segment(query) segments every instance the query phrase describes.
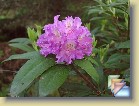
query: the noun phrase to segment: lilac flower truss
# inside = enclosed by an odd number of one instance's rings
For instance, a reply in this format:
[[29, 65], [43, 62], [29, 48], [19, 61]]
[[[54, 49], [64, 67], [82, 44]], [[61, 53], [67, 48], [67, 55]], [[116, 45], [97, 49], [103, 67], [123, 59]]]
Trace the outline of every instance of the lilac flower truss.
[[54, 22], [53, 24], [49, 24], [44, 26], [45, 33], [44, 33], [38, 37], [40, 38], [37, 40], [37, 44], [40, 48], [40, 53], [46, 57], [49, 54], [55, 54], [57, 59], [57, 63], [64, 62], [68, 63], [66, 64], [71, 64], [73, 60], [77, 59], [81, 59], [84, 58], [85, 55], [89, 56], [92, 52], [92, 45], [93, 39], [91, 38], [91, 34], [87, 27], [81, 26], [82, 23], [80, 18], [79, 17], [75, 17], [74, 19], [71, 17], [66, 17], [65, 20], [59, 21], [58, 19], [60, 15], [58, 15], [54, 17]]

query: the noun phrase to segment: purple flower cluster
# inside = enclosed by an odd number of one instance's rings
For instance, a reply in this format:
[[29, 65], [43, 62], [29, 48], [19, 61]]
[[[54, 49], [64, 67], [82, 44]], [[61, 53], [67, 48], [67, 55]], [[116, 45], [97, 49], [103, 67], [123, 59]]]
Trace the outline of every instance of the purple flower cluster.
[[75, 17], [74, 19], [71, 17], [66, 17], [65, 20], [59, 21], [58, 19], [60, 15], [58, 15], [54, 17], [54, 23], [52, 24], [45, 25], [44, 28], [45, 33], [44, 33], [38, 37], [40, 38], [37, 40], [37, 44], [40, 48], [40, 53], [46, 57], [49, 54], [55, 54], [57, 59], [57, 63], [64, 62], [68, 63], [66, 64], [71, 64], [73, 60], [77, 59], [81, 59], [84, 58], [85, 55], [90, 55], [92, 52], [92, 44], [93, 40], [90, 35], [92, 35], [91, 34], [87, 28], [88, 27], [81, 26], [82, 23], [80, 18], [79, 17]]

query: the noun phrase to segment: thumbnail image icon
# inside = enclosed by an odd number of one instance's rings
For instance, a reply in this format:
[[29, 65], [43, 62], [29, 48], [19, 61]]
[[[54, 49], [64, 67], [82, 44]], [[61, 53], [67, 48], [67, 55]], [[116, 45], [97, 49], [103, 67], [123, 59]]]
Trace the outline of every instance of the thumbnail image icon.
[[119, 75], [109, 75], [108, 78], [108, 89], [111, 89], [112, 94], [113, 93], [115, 97], [129, 97], [130, 95], [130, 87], [128, 86], [126, 86], [126, 82], [124, 82], [124, 79], [117, 79], [121, 76]]

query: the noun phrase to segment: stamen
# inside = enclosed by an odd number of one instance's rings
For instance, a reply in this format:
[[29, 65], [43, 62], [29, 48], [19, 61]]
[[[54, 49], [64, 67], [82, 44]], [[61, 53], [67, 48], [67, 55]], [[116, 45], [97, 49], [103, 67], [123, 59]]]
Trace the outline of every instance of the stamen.
[[75, 44], [71, 42], [69, 44], [68, 42], [66, 46], [67, 50], [74, 50], [75, 48]]

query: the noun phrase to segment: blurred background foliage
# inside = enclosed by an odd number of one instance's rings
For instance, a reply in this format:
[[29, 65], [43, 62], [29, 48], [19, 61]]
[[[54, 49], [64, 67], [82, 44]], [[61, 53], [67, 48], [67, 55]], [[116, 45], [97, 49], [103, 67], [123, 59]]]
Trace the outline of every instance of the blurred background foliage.
[[119, 70], [119, 73], [120, 75], [121, 71], [126, 70], [130, 68], [130, 36], [129, 31], [130, 33], [129, 25], [130, 19], [129, 8], [130, 10], [129, 1], [127, 0], [94, 0], [97, 4], [94, 6], [87, 6], [85, 7], [88, 14], [91, 25], [91, 31], [92, 35], [94, 35], [97, 40], [97, 44], [95, 48], [94, 49], [94, 54], [97, 61], [99, 58], [99, 62], [103, 65], [101, 66], [105, 69], [117, 70], [117, 74]]
[[[89, 21], [86, 16], [85, 16], [83, 7], [87, 5], [88, 6], [95, 3], [94, 2], [93, 0], [0, 0], [0, 41], [1, 39], [8, 40], [11, 38], [17, 37], [26, 36], [26, 29], [24, 29], [28, 26], [30, 26], [34, 27], [34, 24], [44, 25], [45, 24], [52, 23], [53, 21], [53, 17], [56, 15], [61, 15], [60, 19], [61, 18], [62, 19], [67, 16], [77, 16], [82, 17], [82, 21], [85, 22]], [[9, 36], [9, 39], [8, 38], [7, 36]]]
[[[12, 54], [23, 52], [7, 46], [9, 45], [4, 43], [14, 38], [23, 37], [27, 37], [27, 33], [26, 29], [29, 25], [29, 27], [35, 28], [35, 24], [43, 26], [44, 25], [53, 22], [53, 17], [56, 15], [61, 15], [60, 19], [64, 19], [67, 16], [77, 16], [81, 18], [84, 25], [88, 26], [91, 32], [94, 39], [94, 48], [92, 56], [97, 63], [94, 67], [98, 70], [101, 82], [98, 88], [101, 91], [105, 93], [100, 96], [111, 96], [111, 93], [107, 89], [107, 79], [108, 75], [115, 74], [120, 74], [122, 79], [123, 77], [130, 87], [130, 28], [129, 30], [130, 10], [129, 12], [130, 5], [129, 0], [0, 0], [0, 61], [4, 60]], [[84, 85], [84, 83], [78, 77], [75, 73], [72, 73], [68, 80], [63, 85], [59, 90], [61, 96], [95, 96], [92, 91]], [[7, 96], [10, 83], [13, 77], [13, 71], [18, 70], [22, 65], [25, 61], [20, 61], [16, 60], [18, 61], [13, 61], [9, 64], [5, 64], [0, 66], [0, 76], [2, 76], [0, 82], [0, 96]], [[34, 89], [29, 89], [27, 96], [35, 96], [36, 93], [32, 93]], [[3, 69], [7, 69], [11, 70], [10, 72], [6, 71], [6, 75]]]

